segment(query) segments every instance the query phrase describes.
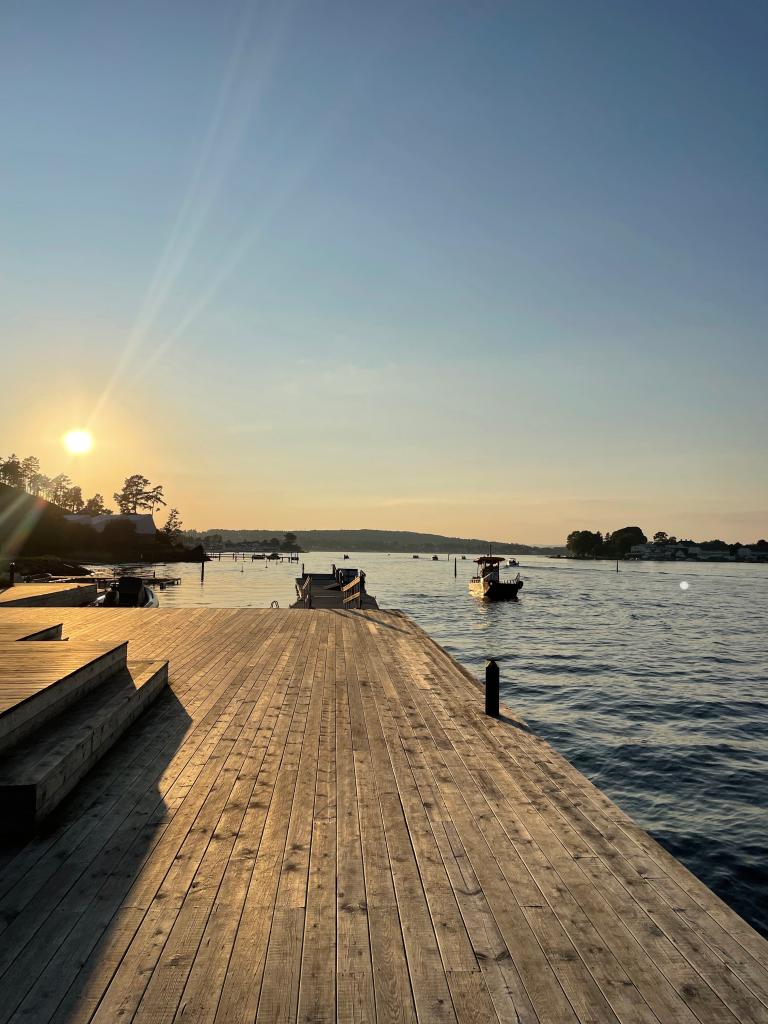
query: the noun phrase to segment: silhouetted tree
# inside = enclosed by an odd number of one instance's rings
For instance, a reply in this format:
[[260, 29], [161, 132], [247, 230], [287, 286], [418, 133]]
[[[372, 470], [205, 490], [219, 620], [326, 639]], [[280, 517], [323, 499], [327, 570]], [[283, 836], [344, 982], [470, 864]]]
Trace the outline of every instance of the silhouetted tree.
[[162, 530], [163, 535], [171, 542], [175, 542], [180, 538], [182, 531], [182, 522], [177, 508], [171, 508], [169, 512], [167, 521]]
[[49, 500], [58, 505], [63, 506], [63, 503], [66, 498], [67, 493], [72, 486], [72, 480], [65, 474], [59, 474], [50, 481], [49, 490]]
[[28, 492], [34, 496], [41, 496], [46, 493], [50, 485], [50, 478], [41, 473], [35, 473], [28, 482]]
[[126, 478], [122, 489], [112, 495], [122, 514], [134, 514], [141, 510], [148, 510], [152, 513], [157, 505], [165, 505], [162, 485], [151, 487], [149, 479], [140, 474], [135, 474]]
[[164, 498], [162, 485], [158, 485], [153, 488], [149, 489], [142, 497], [139, 507], [146, 508], [153, 514], [156, 506], [166, 506]]
[[21, 468], [24, 488], [31, 493], [31, 484], [35, 477], [39, 476], [40, 472], [40, 466], [39, 459], [34, 456], [29, 456], [24, 458], [21, 464]]
[[611, 534], [606, 533], [602, 553], [607, 557], [624, 558], [634, 545], [643, 544], [647, 542], [646, 536], [638, 526], [628, 526], [615, 531]]
[[75, 485], [67, 488], [63, 495], [60, 503], [62, 507], [73, 513], [77, 513], [81, 512], [84, 506], [84, 502], [82, 496], [82, 491], [80, 487]]
[[111, 515], [113, 511], [105, 506], [103, 496], [99, 493], [95, 493], [85, 504], [83, 510], [84, 513], [92, 516], [101, 515]]
[[23, 474], [22, 465], [16, 454], [11, 454], [8, 458], [0, 463], [0, 480], [9, 486], [19, 488], [23, 486]]
[[586, 530], [577, 530], [568, 535], [566, 545], [571, 552], [578, 557], [586, 557], [598, 554], [603, 542], [603, 538], [600, 532], [594, 532]]

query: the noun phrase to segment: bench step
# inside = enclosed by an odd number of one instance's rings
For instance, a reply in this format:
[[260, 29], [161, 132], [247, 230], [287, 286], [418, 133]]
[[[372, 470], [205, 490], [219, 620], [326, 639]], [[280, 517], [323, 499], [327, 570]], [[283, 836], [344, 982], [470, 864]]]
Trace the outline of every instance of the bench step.
[[0, 758], [0, 817], [5, 831], [15, 834], [27, 833], [56, 807], [99, 759], [115, 744], [122, 734], [157, 696], [167, 683], [169, 664], [165, 661], [131, 661], [111, 678], [42, 727], [28, 742]]
[[82, 697], [127, 663], [127, 641], [119, 644], [87, 641], [72, 641], [57, 643], [25, 643], [0, 641], [0, 754], [4, 753], [21, 740], [61, 713], [63, 709]]

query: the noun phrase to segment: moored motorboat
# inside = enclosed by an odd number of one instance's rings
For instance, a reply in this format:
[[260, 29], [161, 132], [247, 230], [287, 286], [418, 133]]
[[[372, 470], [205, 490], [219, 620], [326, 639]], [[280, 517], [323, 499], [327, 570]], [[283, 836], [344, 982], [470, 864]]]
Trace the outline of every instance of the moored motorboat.
[[129, 576], [122, 576], [101, 595], [96, 599], [95, 606], [100, 607], [116, 607], [155, 608], [159, 607], [159, 601], [155, 591], [152, 587], [147, 585], [141, 577]]
[[515, 557], [508, 558], [506, 563], [508, 567], [519, 567], [520, 563]]
[[469, 582], [469, 590], [472, 595], [486, 600], [516, 600], [518, 593], [523, 586], [523, 581], [518, 573], [514, 580], [501, 580], [499, 565], [505, 560], [499, 556], [485, 555], [474, 560], [478, 567], [477, 573]]

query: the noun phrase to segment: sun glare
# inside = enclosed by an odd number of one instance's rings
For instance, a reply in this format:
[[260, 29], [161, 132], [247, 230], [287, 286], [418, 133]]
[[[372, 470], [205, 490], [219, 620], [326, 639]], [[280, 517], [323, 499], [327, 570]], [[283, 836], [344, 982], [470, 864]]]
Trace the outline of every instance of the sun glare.
[[91, 450], [93, 443], [93, 437], [89, 431], [81, 429], [74, 429], [67, 432], [63, 438], [63, 443], [67, 451], [71, 454], [85, 454]]

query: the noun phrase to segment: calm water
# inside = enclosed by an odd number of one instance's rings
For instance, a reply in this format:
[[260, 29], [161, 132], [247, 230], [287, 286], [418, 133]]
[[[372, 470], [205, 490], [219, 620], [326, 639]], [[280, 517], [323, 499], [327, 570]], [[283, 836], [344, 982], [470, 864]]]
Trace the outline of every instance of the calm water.
[[[768, 706], [766, 652], [768, 633], [768, 566], [624, 563], [618, 575], [612, 563], [577, 563], [521, 556], [525, 586], [519, 603], [481, 605], [466, 592], [472, 561], [458, 561], [458, 579], [453, 578], [453, 562], [369, 553], [352, 556], [347, 565], [366, 568], [369, 590], [383, 606], [406, 611], [458, 660], [480, 676], [486, 656], [500, 659], [506, 699], [529, 723], [752, 924], [768, 935]], [[207, 564], [205, 585], [199, 583], [199, 566], [169, 566], [170, 574], [184, 576], [182, 585], [160, 593], [161, 606], [267, 606], [274, 598], [284, 608], [292, 599], [296, 565], [224, 560]], [[301, 555], [307, 567], [326, 571], [340, 553]]]

